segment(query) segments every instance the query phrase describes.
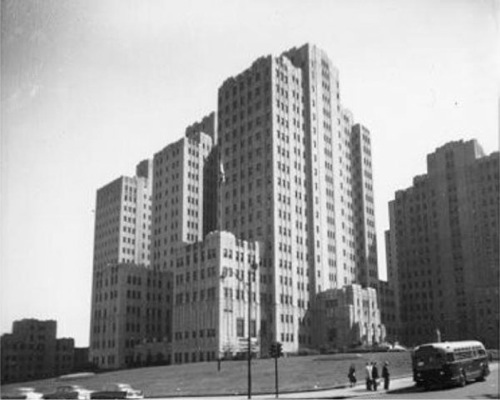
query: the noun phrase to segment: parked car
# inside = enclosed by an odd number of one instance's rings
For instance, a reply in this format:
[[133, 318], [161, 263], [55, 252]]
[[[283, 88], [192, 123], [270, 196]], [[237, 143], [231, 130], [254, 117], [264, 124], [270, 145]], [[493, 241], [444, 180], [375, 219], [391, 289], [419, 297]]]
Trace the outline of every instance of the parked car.
[[71, 399], [88, 400], [90, 399], [91, 391], [83, 388], [77, 385], [64, 385], [56, 388], [55, 392], [43, 395], [44, 399]]
[[387, 350], [390, 352], [403, 352], [408, 351], [405, 347], [396, 344], [396, 345]]
[[11, 393], [2, 394], [2, 398], [7, 399], [26, 399], [35, 400], [41, 399], [43, 398], [43, 394], [38, 392], [36, 392], [34, 388], [26, 387], [15, 388]]
[[143, 399], [144, 397], [143, 392], [139, 390], [133, 389], [129, 384], [117, 383], [106, 386], [102, 391], [96, 391], [91, 393], [90, 398], [93, 399]]

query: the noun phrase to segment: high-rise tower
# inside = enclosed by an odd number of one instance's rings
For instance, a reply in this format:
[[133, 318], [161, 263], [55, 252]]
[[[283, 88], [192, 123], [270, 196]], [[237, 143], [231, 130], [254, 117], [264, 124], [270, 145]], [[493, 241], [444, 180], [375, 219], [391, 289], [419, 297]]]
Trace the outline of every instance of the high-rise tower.
[[[154, 159], [152, 230], [152, 265], [155, 270], [168, 271], [174, 267], [175, 255], [175, 249], [184, 244], [197, 242], [203, 240], [204, 234], [208, 233], [204, 224], [205, 214], [216, 216], [217, 205], [215, 201], [216, 197], [213, 193], [216, 185], [206, 187], [204, 183], [208, 166], [207, 161], [213, 149], [213, 136], [203, 132], [201, 128], [206, 125], [211, 125], [206, 121], [211, 121], [215, 124], [214, 119], [206, 117], [202, 122], [193, 125], [186, 130], [186, 136], [155, 154]], [[212, 165], [214, 181], [216, 176], [216, 164], [213, 160]], [[212, 224], [215, 230], [215, 221], [213, 217], [208, 224]]]
[[[170, 299], [171, 281], [166, 274], [156, 273], [148, 268], [150, 263], [151, 196], [152, 164], [149, 159], [138, 164], [135, 177], [121, 177], [99, 189], [96, 198], [93, 275], [90, 339], [90, 360], [102, 369], [111, 369], [134, 365], [134, 346], [146, 339], [162, 340], [170, 336]], [[168, 354], [162, 354], [163, 360], [168, 360]]]
[[259, 269], [261, 284], [261, 337], [263, 345], [274, 340], [283, 342], [285, 351], [296, 352], [299, 347], [312, 345], [311, 322], [315, 296], [324, 291], [353, 283], [376, 287], [378, 280], [372, 182], [370, 137], [367, 129], [353, 123], [352, 115], [340, 105], [338, 72], [326, 54], [315, 46], [306, 45], [291, 50], [278, 57], [263, 57], [254, 62], [250, 68], [235, 77], [227, 79], [220, 88], [218, 97], [219, 151], [225, 177], [220, 193], [220, 222], [223, 229], [232, 232], [239, 238], [264, 242], [263, 262]]
[[411, 345], [434, 340], [438, 329], [443, 340], [477, 339], [484, 341], [487, 346], [498, 346], [499, 230], [499, 152], [486, 156], [475, 140], [448, 143], [427, 156], [427, 174], [414, 177], [413, 184], [410, 188], [396, 192], [395, 198], [390, 204], [390, 231], [387, 237], [391, 263], [396, 279], [401, 325], [401, 342]]
[[94, 272], [100, 271], [109, 264], [124, 263], [133, 263], [149, 266], [151, 210], [151, 186], [152, 164], [150, 160], [145, 160], [137, 165], [135, 177], [121, 177], [106, 185], [97, 191], [95, 215], [94, 266]]

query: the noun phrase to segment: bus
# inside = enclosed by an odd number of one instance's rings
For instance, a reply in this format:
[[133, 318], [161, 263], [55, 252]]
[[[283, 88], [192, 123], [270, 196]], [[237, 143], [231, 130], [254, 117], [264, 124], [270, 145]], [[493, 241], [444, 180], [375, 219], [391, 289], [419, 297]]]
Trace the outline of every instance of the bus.
[[434, 385], [454, 384], [464, 386], [470, 381], [475, 380], [483, 381], [489, 373], [488, 359], [485, 347], [480, 341], [455, 341], [453, 342], [441, 342], [425, 344], [416, 347], [412, 354], [413, 378], [417, 386], [423, 386], [427, 389]]

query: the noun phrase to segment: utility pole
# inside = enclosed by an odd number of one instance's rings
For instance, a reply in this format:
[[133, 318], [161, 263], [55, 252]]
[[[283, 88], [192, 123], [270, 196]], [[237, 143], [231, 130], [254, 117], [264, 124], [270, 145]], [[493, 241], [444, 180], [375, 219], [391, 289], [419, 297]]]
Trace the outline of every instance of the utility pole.
[[248, 399], [251, 399], [252, 391], [252, 387], [251, 364], [251, 314], [252, 292], [252, 273], [251, 268], [248, 272], [248, 278], [249, 282], [248, 283], [249, 287], [248, 304], [248, 351], [247, 355], [248, 361]]
[[249, 282], [248, 283], [249, 287], [248, 302], [248, 351], [247, 355], [248, 359], [248, 399], [251, 399], [252, 391], [252, 386], [251, 363], [251, 357], [252, 353], [251, 348], [251, 317], [252, 295], [252, 286], [253, 274], [257, 269], [257, 265], [254, 261], [250, 266], [248, 273], [248, 278]]
[[275, 382], [276, 398], [280, 397], [279, 396], [279, 392], [278, 375], [278, 357], [275, 357]]

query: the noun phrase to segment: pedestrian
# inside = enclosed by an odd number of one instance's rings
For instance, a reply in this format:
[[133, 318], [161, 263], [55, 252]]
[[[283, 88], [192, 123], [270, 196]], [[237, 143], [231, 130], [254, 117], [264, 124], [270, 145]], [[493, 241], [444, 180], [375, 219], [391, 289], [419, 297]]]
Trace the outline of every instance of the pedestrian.
[[372, 380], [373, 390], [376, 391], [377, 391], [378, 380], [379, 376], [378, 369], [376, 365], [376, 362], [373, 362], [372, 371]]
[[348, 376], [350, 384], [350, 387], [354, 387], [357, 381], [356, 376], [355, 367], [352, 363], [349, 369]]
[[384, 380], [384, 389], [387, 390], [389, 389], [390, 377], [390, 375], [388, 367], [388, 362], [386, 361], [385, 360], [384, 365], [382, 371], [382, 376]]
[[368, 391], [372, 390], [372, 366], [370, 362], [367, 362], [366, 365], [365, 369], [366, 373], [366, 387]]

